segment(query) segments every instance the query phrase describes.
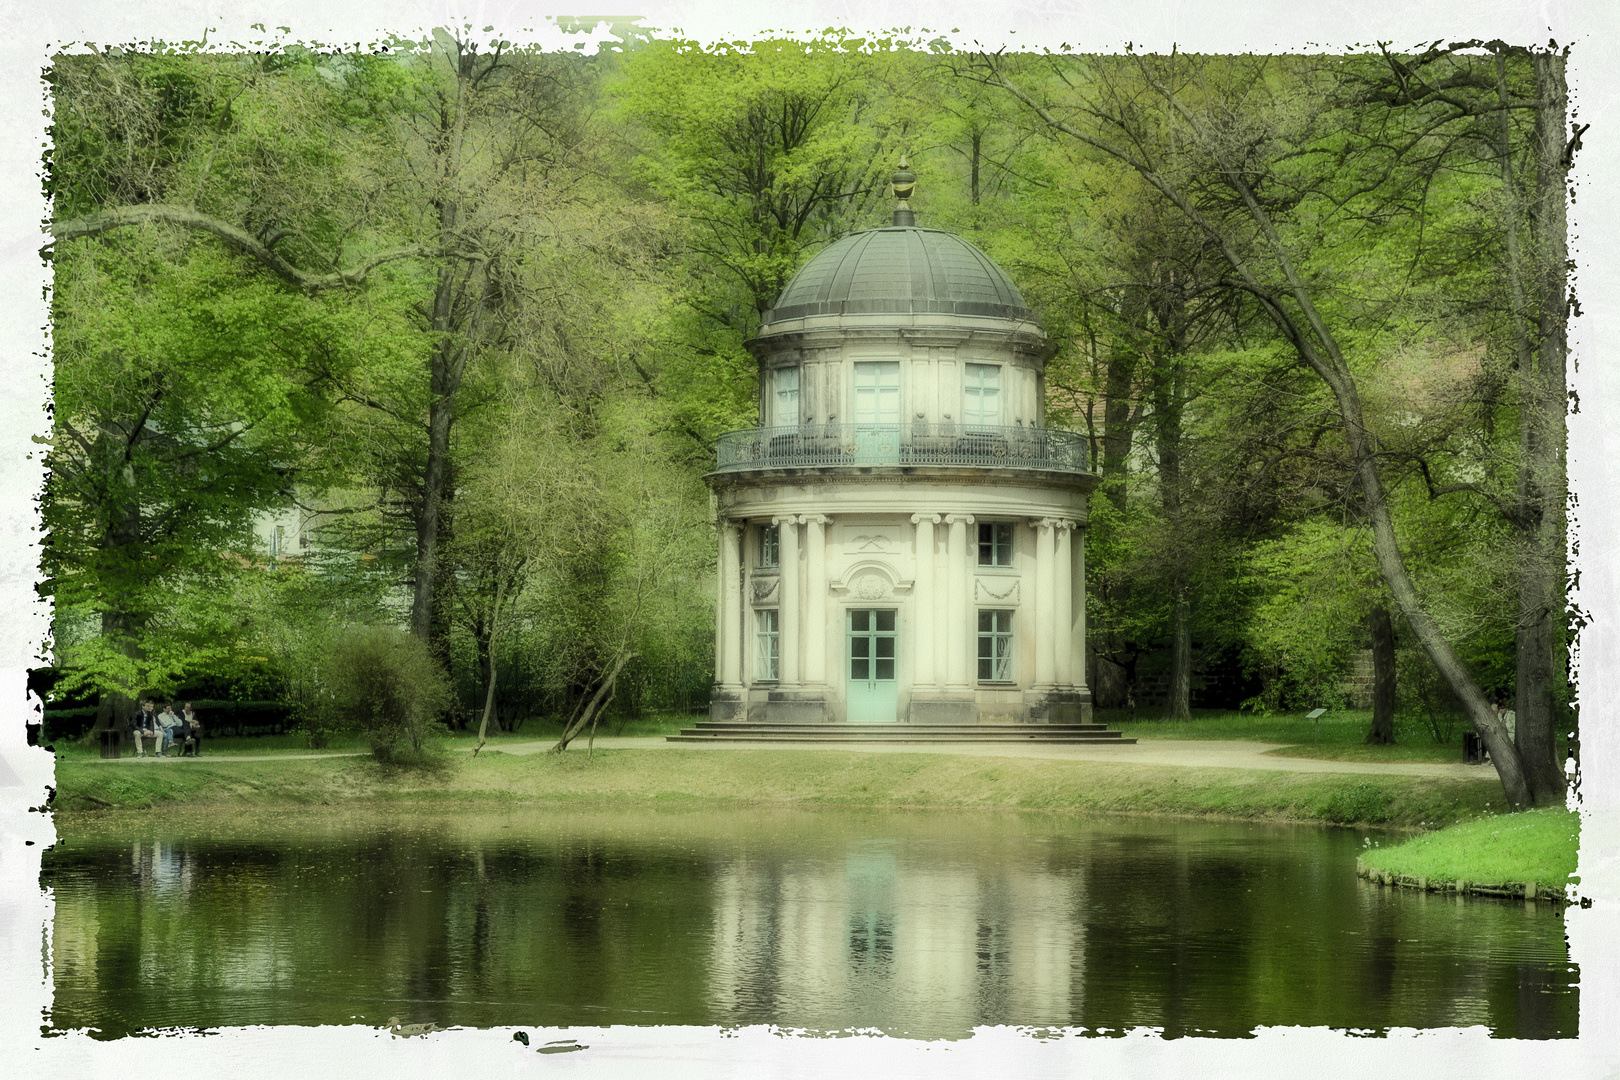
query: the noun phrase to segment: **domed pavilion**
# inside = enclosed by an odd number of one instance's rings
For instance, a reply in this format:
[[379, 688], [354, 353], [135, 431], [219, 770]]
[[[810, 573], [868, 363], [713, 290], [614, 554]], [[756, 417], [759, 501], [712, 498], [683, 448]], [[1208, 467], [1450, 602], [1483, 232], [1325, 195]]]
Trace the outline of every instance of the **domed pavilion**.
[[1007, 275], [981, 250], [953, 233], [918, 226], [906, 202], [913, 180], [902, 161], [893, 224], [846, 237], [817, 254], [791, 279], [748, 346], [759, 363], [759, 427], [723, 435], [716, 470], [705, 478], [716, 498], [720, 544], [716, 639], [717, 675], [710, 720], [730, 724], [1090, 724], [1091, 700], [1085, 677], [1084, 538], [1088, 495], [1098, 484], [1078, 435], [1044, 427], [1044, 371], [1051, 349], [1041, 323]]

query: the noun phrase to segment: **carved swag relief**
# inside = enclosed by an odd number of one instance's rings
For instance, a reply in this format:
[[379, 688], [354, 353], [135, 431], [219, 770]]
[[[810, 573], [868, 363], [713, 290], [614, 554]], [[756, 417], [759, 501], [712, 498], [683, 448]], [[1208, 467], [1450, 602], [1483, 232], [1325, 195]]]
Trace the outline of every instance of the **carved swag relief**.
[[751, 583], [751, 593], [753, 605], [767, 605], [776, 603], [781, 579], [776, 575], [754, 577]]

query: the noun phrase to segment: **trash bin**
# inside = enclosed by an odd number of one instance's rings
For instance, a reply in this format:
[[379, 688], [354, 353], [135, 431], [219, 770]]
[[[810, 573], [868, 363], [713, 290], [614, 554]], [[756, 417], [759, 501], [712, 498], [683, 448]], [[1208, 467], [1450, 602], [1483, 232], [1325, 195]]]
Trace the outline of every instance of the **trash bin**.
[[105, 728], [100, 734], [100, 757], [105, 758], [117, 759], [121, 756], [122, 732]]
[[1465, 762], [1471, 764], [1483, 763], [1485, 759], [1485, 752], [1482, 742], [1478, 733], [1466, 730], [1463, 734], [1463, 745]]

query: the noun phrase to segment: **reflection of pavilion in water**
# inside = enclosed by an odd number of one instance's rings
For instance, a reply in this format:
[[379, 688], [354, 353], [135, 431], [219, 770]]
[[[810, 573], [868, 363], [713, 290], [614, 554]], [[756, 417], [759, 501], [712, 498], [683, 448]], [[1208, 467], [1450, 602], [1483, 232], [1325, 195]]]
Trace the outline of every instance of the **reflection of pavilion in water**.
[[797, 862], [738, 860], [721, 871], [716, 882], [710, 1001], [719, 1013], [741, 1023], [790, 1021], [794, 1026], [837, 1029], [850, 1023], [896, 1031], [1013, 1023], [1034, 1026], [1074, 1024], [1083, 1000], [1084, 922], [1077, 916], [1085, 901], [1080, 877], [1054, 874], [1033, 866], [999, 867], [994, 875], [970, 866], [910, 865], [888, 845], [879, 843], [850, 852], [843, 861]]

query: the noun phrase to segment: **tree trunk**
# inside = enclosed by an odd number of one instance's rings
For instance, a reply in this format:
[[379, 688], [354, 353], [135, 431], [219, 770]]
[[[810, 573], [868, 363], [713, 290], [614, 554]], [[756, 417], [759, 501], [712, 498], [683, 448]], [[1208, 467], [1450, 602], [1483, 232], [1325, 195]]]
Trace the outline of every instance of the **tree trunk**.
[[616, 673], [613, 686], [609, 693], [607, 698], [593, 716], [590, 725], [588, 741], [588, 759], [593, 759], [594, 751], [594, 739], [600, 716], [604, 713], [614, 700], [616, 696]]
[[[424, 642], [433, 642], [437, 589], [437, 562], [442, 510], [446, 484], [455, 393], [459, 387], [457, 355], [468, 346], [455, 338], [455, 302], [457, 290], [455, 269], [447, 265], [440, 270], [435, 291], [431, 328], [438, 339], [430, 355], [430, 397], [428, 427], [428, 448], [422, 497], [416, 525], [417, 539], [411, 628], [414, 635]], [[441, 208], [441, 232], [447, 234], [455, 227], [456, 207], [452, 201]]]
[[982, 132], [975, 130], [971, 135], [971, 205], [976, 206], [980, 205], [981, 198], [980, 175]]
[[1174, 586], [1176, 595], [1173, 618], [1169, 695], [1166, 706], [1166, 719], [1178, 721], [1191, 720], [1190, 699], [1192, 657], [1191, 636], [1191, 606], [1187, 596], [1187, 586], [1178, 581]]
[[[486, 633], [480, 635], [479, 644], [487, 663], [487, 685], [486, 698], [478, 735], [478, 742], [473, 751], [474, 758], [485, 744], [494, 710], [497, 682], [496, 656], [494, 646], [505, 582], [498, 582], [492, 614]], [[499, 731], [498, 719], [495, 727]]]
[[[1136, 367], [1139, 358], [1132, 341], [1114, 346], [1110, 353], [1104, 380], [1104, 424], [1102, 472], [1103, 476], [1102, 493], [1123, 517], [1126, 507], [1125, 477], [1133, 438], [1132, 423]], [[1138, 303], [1128, 299], [1121, 315], [1122, 323], [1132, 327], [1141, 314]]]
[[[133, 436], [126, 436], [113, 425], [103, 428], [96, 447], [106, 455], [102, 465], [109, 515], [102, 528], [100, 549], [129, 572], [141, 562], [141, 508], [133, 469], [128, 460], [128, 453], [140, 439], [145, 422], [142, 417]], [[136, 660], [141, 658], [140, 631], [143, 617], [134, 610], [134, 599], [130, 594], [115, 591], [108, 598], [112, 605], [101, 613], [101, 639], [112, 642], [124, 655]], [[94, 739], [102, 730], [131, 731], [139, 704], [133, 695], [141, 690], [133, 686], [129, 692], [102, 690], [94, 723], [89, 734]]]
[[[1566, 503], [1567, 327], [1568, 303], [1566, 220], [1567, 165], [1565, 136], [1567, 97], [1563, 56], [1555, 52], [1536, 52], [1533, 58], [1538, 103], [1535, 131], [1536, 188], [1530, 208], [1528, 264], [1537, 293], [1536, 345], [1533, 351], [1521, 347], [1520, 382], [1521, 460], [1516, 493], [1522, 541], [1516, 630], [1516, 743], [1535, 802], [1547, 806], [1563, 801], [1567, 782], [1556, 758], [1556, 724], [1567, 721], [1560, 698], [1565, 676], [1560, 660], [1566, 625]], [[1517, 238], [1516, 222], [1509, 224]]]
[[1178, 312], [1172, 299], [1155, 304], [1161, 329], [1167, 341], [1161, 343], [1154, 368], [1153, 393], [1155, 432], [1158, 455], [1158, 473], [1165, 527], [1170, 531], [1171, 588], [1174, 599], [1171, 634], [1171, 661], [1169, 691], [1165, 715], [1168, 720], [1191, 720], [1190, 695], [1192, 670], [1191, 611], [1187, 580], [1187, 541], [1182, 528], [1181, 472], [1183, 387], [1180, 345], [1177, 335]]
[[1393, 625], [1388, 607], [1380, 602], [1370, 612], [1368, 617], [1373, 665], [1373, 714], [1371, 726], [1364, 742], [1373, 745], [1391, 745], [1395, 743], [1394, 718], [1397, 702], [1396, 662]]
[[[486, 699], [491, 697], [487, 688], [496, 678], [493, 640], [494, 634], [492, 626], [485, 624], [472, 626], [478, 669], [486, 674]], [[498, 713], [490, 713], [487, 701], [484, 711], [487, 719], [481, 720], [480, 729], [488, 724], [493, 733], [500, 733], [502, 729], [499, 722]]]
[[[429, 360], [430, 392], [428, 422], [428, 448], [418, 520], [411, 631], [442, 657], [448, 621], [439, 617], [442, 596], [438, 559], [450, 482], [450, 438], [458, 392], [469, 360], [475, 351], [487, 280], [479, 263], [455, 263], [447, 260], [439, 269], [428, 325], [435, 339]], [[460, 217], [461, 156], [477, 56], [469, 51], [458, 55], [456, 96], [450, 111], [442, 113], [438, 139], [438, 235], [441, 251], [458, 248]]]
[[553, 747], [551, 752], [558, 753], [565, 751], [568, 745], [588, 724], [592, 724], [607, 695], [611, 695], [616, 680], [623, 668], [636, 655], [627, 649], [620, 653], [612, 669], [598, 686], [588, 705]]

